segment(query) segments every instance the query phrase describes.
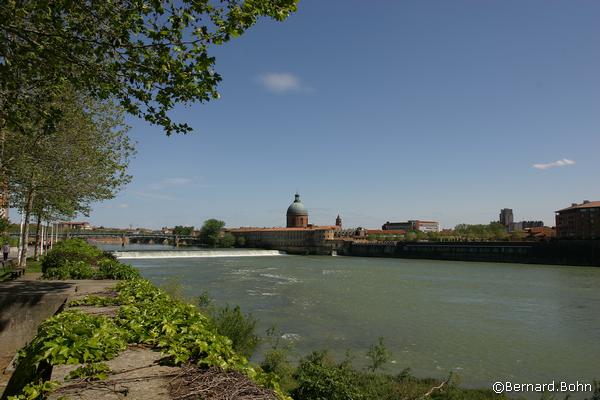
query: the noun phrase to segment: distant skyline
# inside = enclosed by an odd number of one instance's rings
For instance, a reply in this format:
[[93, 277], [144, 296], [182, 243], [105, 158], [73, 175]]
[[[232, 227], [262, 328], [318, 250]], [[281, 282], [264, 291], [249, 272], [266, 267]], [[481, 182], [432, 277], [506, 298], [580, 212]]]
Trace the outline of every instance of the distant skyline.
[[132, 137], [138, 142], [138, 153], [130, 168], [135, 179], [113, 200], [96, 205], [88, 219], [93, 225], [159, 227], [178, 225], [200, 226], [206, 218], [226, 220], [227, 226], [285, 226], [285, 210], [298, 190], [314, 224], [333, 224], [338, 212], [346, 226], [378, 227], [385, 222], [412, 219], [435, 219], [445, 228], [461, 223], [486, 223], [497, 219], [500, 208], [513, 208], [515, 220], [540, 220], [554, 226], [554, 211], [585, 199], [600, 200], [600, 42], [600, 1], [423, 1], [382, 2], [301, 0], [298, 12], [282, 23], [263, 20], [243, 36], [216, 50], [217, 70], [223, 77], [219, 101], [177, 107], [173, 115], [195, 128], [190, 135], [166, 137], [159, 128], [129, 117]]

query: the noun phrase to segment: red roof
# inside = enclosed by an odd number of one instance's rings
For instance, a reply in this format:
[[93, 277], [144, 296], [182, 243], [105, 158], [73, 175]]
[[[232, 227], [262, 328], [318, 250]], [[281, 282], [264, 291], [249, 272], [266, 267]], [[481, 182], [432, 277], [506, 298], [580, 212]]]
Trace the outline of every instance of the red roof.
[[585, 202], [581, 204], [572, 205], [572, 206], [556, 211], [557, 212], [561, 212], [569, 210], [581, 209], [586, 208], [600, 208], [600, 201], [592, 201], [590, 202]]
[[367, 234], [380, 235], [402, 235], [406, 233], [406, 231], [404, 230], [367, 230]]
[[335, 230], [337, 226], [313, 226], [304, 228], [300, 227], [294, 227], [290, 228], [284, 227], [261, 227], [263, 228], [255, 227], [245, 227], [225, 229], [228, 231], [239, 232], [266, 231], [283, 231], [281, 232], [290, 231], [304, 231], [327, 230]]

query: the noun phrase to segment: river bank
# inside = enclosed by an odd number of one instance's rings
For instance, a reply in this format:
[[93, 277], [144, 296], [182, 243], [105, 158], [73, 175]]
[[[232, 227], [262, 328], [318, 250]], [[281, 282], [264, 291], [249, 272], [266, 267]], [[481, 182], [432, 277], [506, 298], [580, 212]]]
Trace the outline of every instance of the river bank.
[[337, 254], [341, 255], [363, 257], [388, 257], [414, 259], [513, 263], [576, 266], [600, 266], [600, 240], [553, 240], [544, 242], [392, 242], [388, 243], [368, 242], [344, 242], [334, 247]]
[[[218, 305], [239, 304], [259, 320], [259, 333], [274, 325], [293, 346], [292, 357], [299, 359], [314, 350], [329, 349], [337, 360], [345, 359], [346, 349], [357, 355], [353, 363], [362, 369], [366, 363], [363, 353], [382, 335], [394, 358], [386, 367], [388, 373], [399, 373], [408, 366], [415, 376], [444, 379], [450, 371], [459, 376], [463, 385], [472, 388], [490, 387], [497, 379], [508, 380], [518, 378], [527, 382], [547, 382], [557, 378], [569, 381], [597, 379], [595, 365], [600, 353], [600, 316], [594, 311], [600, 308], [600, 295], [595, 289], [600, 283], [600, 270], [592, 267], [570, 267], [523, 264], [417, 260], [394, 258], [306, 256], [252, 257], [228, 257], [229, 250], [223, 250], [223, 257], [174, 258], [144, 258], [127, 260], [145, 277], [160, 286], [177, 276], [181, 280], [186, 297], [195, 297], [207, 291]], [[144, 252], [138, 245], [129, 249]], [[160, 251], [159, 247], [151, 247], [152, 252]]]

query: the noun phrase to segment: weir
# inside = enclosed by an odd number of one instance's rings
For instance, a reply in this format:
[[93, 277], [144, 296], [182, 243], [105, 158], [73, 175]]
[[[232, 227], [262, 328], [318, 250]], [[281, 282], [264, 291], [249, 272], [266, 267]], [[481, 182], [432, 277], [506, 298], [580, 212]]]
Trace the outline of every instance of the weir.
[[192, 250], [188, 251], [184, 250], [180, 251], [161, 250], [155, 251], [116, 251], [112, 253], [119, 259], [156, 259], [179, 258], [205, 258], [228, 257], [253, 257], [276, 256], [281, 256], [287, 254], [278, 250], [249, 250], [243, 249], [237, 250], [231, 249], [233, 250]]

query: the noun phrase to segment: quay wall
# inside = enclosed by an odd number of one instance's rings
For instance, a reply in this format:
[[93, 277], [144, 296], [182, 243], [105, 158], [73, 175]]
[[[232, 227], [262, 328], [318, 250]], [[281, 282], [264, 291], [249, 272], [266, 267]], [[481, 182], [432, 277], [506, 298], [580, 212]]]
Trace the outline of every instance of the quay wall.
[[336, 250], [339, 255], [369, 257], [390, 257], [414, 259], [426, 259], [464, 261], [497, 262], [582, 266], [600, 266], [600, 240], [555, 240], [546, 242], [420, 242], [416, 243], [396, 242], [377, 243], [347, 242]]

